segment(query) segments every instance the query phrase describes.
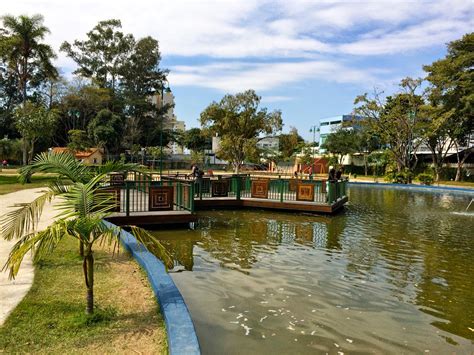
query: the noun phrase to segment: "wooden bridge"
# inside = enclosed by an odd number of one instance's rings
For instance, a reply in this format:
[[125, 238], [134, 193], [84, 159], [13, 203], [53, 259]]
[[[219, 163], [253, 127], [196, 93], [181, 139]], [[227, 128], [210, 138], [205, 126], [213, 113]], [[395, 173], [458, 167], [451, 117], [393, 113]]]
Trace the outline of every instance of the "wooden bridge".
[[142, 225], [185, 224], [197, 221], [196, 211], [207, 209], [218, 209], [255, 208], [302, 212], [332, 214], [341, 209], [348, 200], [346, 193], [346, 181], [329, 182], [321, 180], [299, 179], [265, 178], [248, 175], [223, 175], [215, 177], [205, 177], [192, 180], [184, 178], [134, 172], [126, 175], [120, 174], [112, 174], [109, 182], [103, 189], [114, 194], [116, 203], [116, 212], [108, 218], [113, 223], [121, 225]]

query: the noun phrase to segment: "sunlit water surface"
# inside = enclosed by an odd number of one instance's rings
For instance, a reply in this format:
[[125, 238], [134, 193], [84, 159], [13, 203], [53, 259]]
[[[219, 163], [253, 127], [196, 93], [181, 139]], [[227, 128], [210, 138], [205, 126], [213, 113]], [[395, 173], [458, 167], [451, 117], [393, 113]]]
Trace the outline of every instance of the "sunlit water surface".
[[361, 186], [350, 188], [350, 203], [341, 214], [331, 217], [249, 210], [243, 211], [213, 211], [200, 213], [199, 226], [194, 230], [172, 230], [156, 232], [174, 254], [177, 264], [171, 275], [185, 299], [195, 324], [198, 337], [204, 354], [240, 354], [387, 353], [444, 353], [471, 354], [474, 350], [474, 213], [463, 212], [472, 197], [468, 196], [396, 190]]

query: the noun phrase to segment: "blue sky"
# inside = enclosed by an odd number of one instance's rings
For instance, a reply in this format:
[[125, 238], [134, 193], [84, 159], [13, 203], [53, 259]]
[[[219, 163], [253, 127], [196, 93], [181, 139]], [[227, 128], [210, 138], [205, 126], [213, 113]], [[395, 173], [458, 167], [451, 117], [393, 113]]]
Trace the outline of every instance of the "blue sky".
[[294, 125], [305, 139], [313, 139], [308, 127], [318, 123], [320, 118], [352, 112], [354, 96], [378, 88], [389, 94], [397, 90], [397, 83], [405, 76], [423, 76], [422, 66], [444, 56], [447, 42], [457, 39], [474, 29], [474, 2], [469, 0], [411, 1], [375, 1], [243, 0], [239, 1], [183, 0], [166, 1], [162, 0], [69, 1], [49, 0], [2, 0], [2, 13], [15, 15], [41, 13], [51, 31], [47, 41], [52, 44], [58, 55], [56, 63], [68, 75], [74, 68], [74, 63], [58, 50], [64, 40], [81, 39], [98, 21], [113, 18], [121, 19], [124, 32], [133, 33], [136, 38], [149, 35], [159, 40], [163, 59], [162, 66], [170, 70], [169, 81], [176, 98], [175, 111], [179, 119], [184, 120], [188, 128], [198, 126], [199, 113], [213, 100], [217, 101], [227, 93], [234, 93], [252, 88], [262, 97], [262, 106], [282, 111], [286, 131]]

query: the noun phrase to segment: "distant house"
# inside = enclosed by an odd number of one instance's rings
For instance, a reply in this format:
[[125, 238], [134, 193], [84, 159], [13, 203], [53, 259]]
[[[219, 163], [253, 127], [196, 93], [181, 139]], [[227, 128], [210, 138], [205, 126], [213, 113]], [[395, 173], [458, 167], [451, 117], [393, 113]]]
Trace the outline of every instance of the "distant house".
[[[85, 164], [92, 165], [98, 165], [102, 164], [104, 154], [102, 148], [90, 148], [86, 151], [78, 151], [74, 153], [75, 158]], [[50, 149], [52, 153], [58, 153], [68, 151], [72, 151], [66, 147], [54, 147]]]

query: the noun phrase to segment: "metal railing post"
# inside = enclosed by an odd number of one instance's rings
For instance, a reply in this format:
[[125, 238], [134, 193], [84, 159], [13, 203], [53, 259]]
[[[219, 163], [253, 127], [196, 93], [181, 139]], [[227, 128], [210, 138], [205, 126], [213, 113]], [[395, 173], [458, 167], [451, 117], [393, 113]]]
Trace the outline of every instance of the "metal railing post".
[[334, 182], [330, 182], [328, 181], [327, 185], [328, 203], [331, 204], [335, 201], [335, 184]]
[[241, 185], [242, 181], [240, 176], [239, 176], [235, 178], [236, 184], [237, 182], [236, 191], [236, 199], [239, 200], [241, 199]]
[[190, 209], [191, 213], [194, 213], [194, 183], [191, 183], [189, 187], [190, 189], [189, 195], [190, 205]]
[[125, 182], [126, 192], [125, 196], [126, 198], [126, 205], [125, 203], [126, 211], [126, 216], [129, 216], [130, 214], [130, 189], [129, 182]]
[[284, 200], [284, 182], [280, 177], [279, 181], [280, 187], [280, 202], [283, 202]]

